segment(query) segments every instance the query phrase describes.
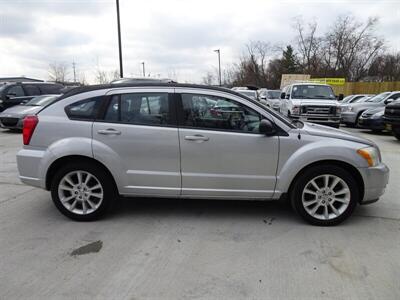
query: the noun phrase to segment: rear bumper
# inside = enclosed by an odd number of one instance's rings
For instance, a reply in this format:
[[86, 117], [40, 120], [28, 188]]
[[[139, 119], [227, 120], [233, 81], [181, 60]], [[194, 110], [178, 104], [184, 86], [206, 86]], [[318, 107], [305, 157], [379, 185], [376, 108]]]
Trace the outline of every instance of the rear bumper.
[[364, 196], [360, 203], [361, 204], [367, 204], [372, 203], [378, 200], [381, 195], [385, 192], [386, 185], [388, 184], [389, 176], [389, 168], [383, 163], [382, 163], [375, 167], [361, 168], [358, 169], [363, 178], [364, 184]]
[[22, 182], [28, 185], [45, 189], [46, 187], [45, 181], [45, 177], [42, 163], [46, 152], [41, 150], [21, 149], [17, 154], [17, 164], [19, 173], [19, 177]]

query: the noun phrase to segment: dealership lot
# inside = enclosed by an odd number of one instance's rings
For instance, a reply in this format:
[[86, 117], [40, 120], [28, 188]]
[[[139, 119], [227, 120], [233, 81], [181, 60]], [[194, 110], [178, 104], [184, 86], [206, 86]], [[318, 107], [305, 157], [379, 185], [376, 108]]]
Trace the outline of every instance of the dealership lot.
[[48, 192], [22, 185], [17, 178], [15, 155], [21, 144], [21, 135], [4, 130], [0, 130], [0, 299], [57, 297], [62, 298], [138, 299], [147, 298], [180, 299], [193, 298], [213, 299], [254, 298], [309, 299], [323, 296], [330, 299], [400, 299], [400, 200], [398, 194], [400, 175], [400, 142], [390, 135], [374, 135], [360, 129], [346, 129], [375, 141], [380, 147], [384, 161], [391, 170], [390, 182], [384, 195], [379, 202], [357, 209], [354, 216], [340, 226], [329, 228], [309, 226], [282, 204], [273, 202], [211, 201], [141, 199], [137, 200], [123, 200], [115, 212], [103, 220], [89, 223], [76, 223], [62, 216], [53, 205]]

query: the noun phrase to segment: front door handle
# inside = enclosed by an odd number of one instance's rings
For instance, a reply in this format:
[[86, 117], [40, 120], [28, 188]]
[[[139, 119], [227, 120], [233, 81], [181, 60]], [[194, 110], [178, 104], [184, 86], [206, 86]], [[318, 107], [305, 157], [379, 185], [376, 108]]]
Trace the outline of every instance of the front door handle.
[[192, 141], [208, 141], [209, 139], [210, 138], [202, 135], [195, 134], [197, 135], [189, 136], [184, 136], [185, 140]]
[[112, 128], [107, 128], [109, 129], [99, 130], [97, 132], [98, 134], [105, 135], [120, 135], [121, 133], [121, 131], [116, 130]]

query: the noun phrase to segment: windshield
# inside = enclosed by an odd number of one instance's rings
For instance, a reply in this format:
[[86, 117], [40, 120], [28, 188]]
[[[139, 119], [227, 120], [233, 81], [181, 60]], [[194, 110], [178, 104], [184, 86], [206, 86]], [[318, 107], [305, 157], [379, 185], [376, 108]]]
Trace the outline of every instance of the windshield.
[[281, 91], [269, 91], [267, 92], [268, 96], [268, 99], [280, 99]]
[[240, 93], [248, 97], [255, 98], [256, 92], [254, 91], [237, 91]]
[[336, 98], [332, 89], [330, 86], [320, 85], [294, 85], [292, 91], [292, 98], [295, 99], [320, 99], [335, 100]]
[[386, 92], [379, 94], [371, 98], [364, 102], [373, 102], [375, 103], [380, 102], [386, 98], [390, 93], [391, 92]]
[[24, 105], [28, 106], [44, 106], [49, 104], [53, 101], [59, 97], [59, 95], [52, 95], [50, 96], [41, 96], [35, 97], [29, 101]]
[[348, 96], [347, 96], [343, 99], [341, 103], [348, 103], [351, 99], [352, 101], [353, 95], [350, 95]]
[[368, 96], [365, 96], [363, 97], [362, 97], [351, 103], [359, 103], [364, 102], [372, 97]]

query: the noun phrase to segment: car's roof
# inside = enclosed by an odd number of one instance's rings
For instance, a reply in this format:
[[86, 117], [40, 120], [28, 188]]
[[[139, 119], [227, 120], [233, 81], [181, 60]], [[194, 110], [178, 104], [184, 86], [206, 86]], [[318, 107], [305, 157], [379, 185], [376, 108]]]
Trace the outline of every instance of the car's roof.
[[[139, 83], [129, 83], [107, 84], [93, 85], [78, 87], [72, 89], [68, 91], [62, 96], [59, 98], [65, 98], [87, 92], [105, 89], [125, 88], [129, 88], [131, 87], [135, 88], [142, 87], [160, 87], [183, 88], [206, 89], [223, 92], [243, 97], [237, 90], [232, 90], [227, 88], [207, 85], [191, 84], [171, 83], [149, 82], [141, 82]], [[244, 91], [249, 91], [248, 89]]]
[[301, 82], [297, 83], [292, 83], [287, 86], [292, 85], [316, 85], [325, 86], [329, 86], [329, 84], [318, 83], [310, 82]]

